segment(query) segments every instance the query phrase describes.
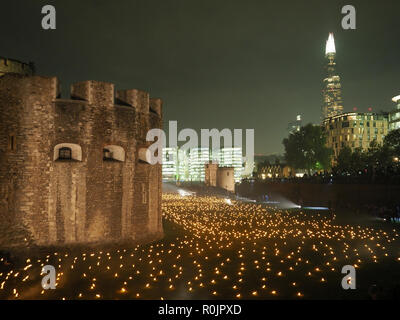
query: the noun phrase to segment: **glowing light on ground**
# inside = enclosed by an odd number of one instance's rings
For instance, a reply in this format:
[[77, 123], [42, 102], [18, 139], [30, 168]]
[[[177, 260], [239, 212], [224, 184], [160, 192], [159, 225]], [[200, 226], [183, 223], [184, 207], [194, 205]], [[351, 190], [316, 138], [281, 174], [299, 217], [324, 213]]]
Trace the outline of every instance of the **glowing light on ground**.
[[[399, 235], [396, 230], [385, 231], [368, 227], [335, 224], [330, 215], [316, 211], [307, 212], [268, 208], [259, 204], [240, 202], [213, 197], [198, 197], [186, 194], [163, 194], [163, 214], [168, 232], [166, 238], [154, 244], [116, 247], [110, 246], [99, 249], [65, 249], [28, 257], [20, 264], [8, 264], [6, 257], [0, 257], [0, 298], [15, 299], [221, 299], [276, 299], [287, 298], [294, 299], [315, 298], [318, 293], [328, 292], [340, 285], [340, 271], [343, 265], [351, 264], [361, 270], [380, 263], [393, 263], [398, 269], [400, 261]], [[41, 281], [40, 270], [46, 264], [53, 264], [57, 270], [57, 290], [43, 290], [40, 285]]]

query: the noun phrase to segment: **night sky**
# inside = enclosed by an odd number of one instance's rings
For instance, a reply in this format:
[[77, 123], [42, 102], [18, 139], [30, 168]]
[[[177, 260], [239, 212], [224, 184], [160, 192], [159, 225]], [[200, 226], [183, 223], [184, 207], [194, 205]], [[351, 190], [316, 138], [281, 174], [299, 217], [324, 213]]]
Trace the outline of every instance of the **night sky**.
[[[287, 134], [288, 122], [294, 120], [297, 114], [302, 114], [304, 122], [319, 123], [322, 100], [321, 90], [324, 73], [324, 47], [329, 32], [335, 33], [338, 69], [341, 76], [345, 111], [350, 111], [356, 106], [360, 112], [372, 106], [375, 111], [388, 110], [394, 106], [390, 99], [400, 93], [400, 1], [353, 1], [311, 1], [287, 0], [271, 1], [173, 0], [112, 1], [96, 0], [40, 1], [2, 0], [0, 12], [0, 56], [35, 62], [38, 75], [58, 76], [62, 84], [64, 97], [68, 96], [70, 83], [85, 80], [97, 80], [115, 83], [118, 89], [136, 88], [149, 91], [152, 97], [161, 97], [164, 101], [164, 122], [178, 120], [178, 130], [187, 127], [198, 130], [202, 128], [255, 128], [255, 153], [269, 154], [283, 151], [282, 140]], [[357, 30], [341, 30], [341, 7], [347, 4], [355, 5], [357, 12]], [[46, 4], [53, 4], [57, 11], [57, 30], [42, 30], [41, 25], [41, 7]]]

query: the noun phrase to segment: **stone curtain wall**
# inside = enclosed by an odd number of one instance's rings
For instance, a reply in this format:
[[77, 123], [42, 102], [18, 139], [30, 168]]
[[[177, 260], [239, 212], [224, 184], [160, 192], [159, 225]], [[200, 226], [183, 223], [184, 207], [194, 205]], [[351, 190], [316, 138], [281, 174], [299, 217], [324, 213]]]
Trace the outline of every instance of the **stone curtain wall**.
[[[13, 75], [6, 75], [0, 79], [0, 169], [1, 219], [8, 219], [12, 225], [23, 222], [35, 243], [44, 245], [58, 243], [134, 240], [146, 239], [153, 240], [162, 236], [161, 215], [161, 166], [138, 163], [138, 147], [149, 147], [145, 140], [147, 132], [150, 128], [161, 126], [161, 99], [149, 99], [149, 94], [138, 90], [119, 91], [114, 95], [114, 85], [110, 83], [90, 81], [74, 84], [71, 88], [71, 99], [57, 99], [59, 86], [56, 78], [36, 77], [24, 77]], [[75, 150], [81, 151], [81, 158], [69, 160], [55, 159], [55, 148], [61, 144], [73, 145]], [[103, 160], [103, 149], [106, 145], [124, 149], [125, 160]], [[147, 190], [147, 198], [151, 194], [152, 202], [142, 203], [143, 190]], [[15, 136], [16, 150], [10, 150], [10, 136]], [[150, 112], [150, 100], [155, 110]]]
[[360, 207], [364, 205], [390, 205], [399, 202], [400, 186], [394, 185], [355, 184], [329, 184], [295, 183], [261, 183], [254, 182], [254, 184], [243, 182], [237, 186], [237, 193], [243, 196], [250, 196], [255, 197], [267, 194], [272, 197], [275, 195], [281, 195], [297, 204], [302, 200], [304, 206], [326, 206], [330, 203], [335, 207], [342, 207], [348, 205], [355, 207]]

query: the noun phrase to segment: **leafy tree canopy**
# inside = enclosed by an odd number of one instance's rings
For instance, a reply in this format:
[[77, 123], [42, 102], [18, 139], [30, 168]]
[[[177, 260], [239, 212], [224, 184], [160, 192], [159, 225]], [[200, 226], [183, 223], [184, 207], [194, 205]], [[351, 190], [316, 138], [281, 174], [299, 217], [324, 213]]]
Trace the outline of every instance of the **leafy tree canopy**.
[[393, 154], [393, 156], [395, 156], [399, 157], [400, 155], [400, 129], [390, 131], [385, 137], [384, 140], [384, 145], [386, 145]]
[[321, 126], [317, 126], [310, 124], [301, 127], [300, 130], [289, 135], [289, 137], [284, 139], [283, 142], [285, 149], [285, 159], [289, 165], [296, 169], [307, 169], [309, 173], [313, 170], [329, 169], [332, 155], [332, 150], [326, 146], [326, 136]]

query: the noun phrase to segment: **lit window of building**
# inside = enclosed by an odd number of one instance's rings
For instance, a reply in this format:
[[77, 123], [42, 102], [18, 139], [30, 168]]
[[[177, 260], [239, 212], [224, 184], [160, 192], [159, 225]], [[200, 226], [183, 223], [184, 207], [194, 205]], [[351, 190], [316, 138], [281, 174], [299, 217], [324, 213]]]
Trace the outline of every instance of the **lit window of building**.
[[[355, 148], [359, 147], [364, 149], [368, 149], [372, 141], [375, 140], [380, 144], [382, 143], [384, 138], [387, 135], [389, 128], [388, 114], [366, 113], [357, 113], [353, 112], [330, 117], [323, 120], [323, 127], [327, 135], [327, 146], [333, 149], [335, 159], [339, 154], [341, 149], [347, 146], [354, 150]], [[353, 127], [351, 129], [347, 128], [349, 120], [358, 120], [351, 123]], [[372, 133], [366, 122], [362, 121], [364, 119], [369, 119], [368, 122], [373, 129]], [[334, 129], [337, 128], [346, 128], [341, 130], [347, 130], [342, 134], [340, 130]], [[354, 132], [359, 134], [349, 134]], [[379, 130], [376, 128], [382, 128]]]
[[389, 114], [389, 130], [393, 130], [400, 129], [400, 95], [395, 97], [391, 100], [395, 103], [396, 103], [396, 108], [392, 111]]
[[216, 157], [217, 162], [218, 162], [220, 167], [233, 167], [234, 169], [234, 178], [236, 182], [239, 182], [241, 179], [243, 171], [242, 150], [242, 148], [237, 147], [233, 147], [231, 148], [223, 148], [218, 151]]
[[219, 167], [229, 167], [233, 168], [235, 182], [240, 182], [243, 173], [242, 148], [237, 148], [223, 148], [212, 152], [207, 148], [194, 148], [186, 152], [176, 148], [163, 148], [163, 166], [163, 180], [184, 181], [205, 181], [205, 165], [211, 161], [218, 163]]
[[343, 106], [341, 88], [341, 83], [340, 78], [336, 70], [336, 53], [335, 44], [334, 40], [333, 33], [330, 33], [326, 45], [325, 57], [327, 62], [326, 67], [326, 77], [323, 81], [324, 85], [323, 94], [322, 119], [329, 117], [335, 116], [343, 112]]

